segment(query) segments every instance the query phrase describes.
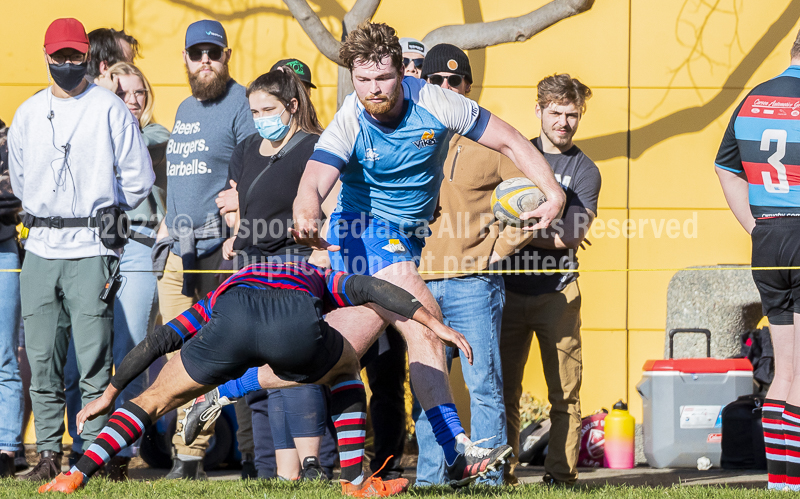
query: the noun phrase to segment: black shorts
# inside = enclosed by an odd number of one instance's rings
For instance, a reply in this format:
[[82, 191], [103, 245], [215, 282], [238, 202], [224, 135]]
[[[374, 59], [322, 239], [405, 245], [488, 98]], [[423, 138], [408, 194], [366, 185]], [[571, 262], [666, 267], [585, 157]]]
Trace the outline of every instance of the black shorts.
[[[752, 244], [752, 267], [800, 267], [800, 217], [780, 217], [769, 219], [758, 219], [751, 234]], [[763, 313], [768, 317], [770, 325], [793, 325], [793, 313], [800, 313], [800, 270], [753, 270], [752, 274], [761, 297]]]
[[319, 300], [302, 291], [294, 290], [253, 288], [237, 286], [228, 290], [216, 299], [209, 322], [181, 348], [181, 357], [186, 371], [193, 380], [204, 385], [217, 385], [242, 376], [247, 369], [267, 364], [283, 380], [304, 383], [315, 383], [339, 362], [343, 349], [343, 336], [321, 319]]

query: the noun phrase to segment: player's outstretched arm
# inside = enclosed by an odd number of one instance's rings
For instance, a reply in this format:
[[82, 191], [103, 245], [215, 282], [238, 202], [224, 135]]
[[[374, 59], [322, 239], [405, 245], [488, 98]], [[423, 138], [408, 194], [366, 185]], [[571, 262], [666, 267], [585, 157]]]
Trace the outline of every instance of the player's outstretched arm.
[[76, 421], [78, 433], [82, 432], [85, 421], [94, 419], [99, 416], [106, 414], [114, 408], [114, 402], [119, 394], [128, 384], [145, 370], [157, 359], [163, 355], [180, 349], [183, 343], [183, 338], [173, 329], [167, 325], [162, 325], [150, 334], [127, 354], [113, 376], [109, 385], [100, 397], [86, 405], [76, 416]]
[[744, 173], [735, 173], [716, 166], [715, 169], [720, 181], [721, 185], [726, 201], [734, 215], [749, 235], [755, 226], [755, 220], [750, 209], [749, 202], [749, 188], [747, 179]]
[[534, 211], [521, 214], [523, 220], [535, 217], [540, 219], [538, 223], [524, 230], [535, 230], [547, 228], [552, 221], [560, 216], [566, 199], [565, 193], [553, 175], [552, 169], [542, 154], [515, 128], [496, 116], [492, 115], [478, 143], [503, 154], [510, 158], [521, 172], [542, 190], [548, 200]]
[[76, 423], [78, 435], [82, 433], [84, 425], [87, 420], [92, 420], [99, 416], [107, 414], [114, 408], [116, 399], [121, 391], [110, 384], [100, 397], [92, 401], [82, 408], [76, 416]]
[[424, 307], [420, 307], [415, 313], [412, 319], [427, 327], [446, 345], [458, 348], [466, 357], [469, 364], [473, 365], [473, 353], [470, 345], [464, 335], [443, 324], [431, 314]]
[[393, 313], [418, 322], [429, 329], [443, 342], [447, 345], [456, 347], [461, 350], [471, 365], [473, 356], [471, 347], [464, 335], [443, 324], [425, 309], [422, 305], [412, 294], [393, 284], [374, 277], [359, 275], [348, 275], [344, 285], [347, 298], [353, 306], [373, 303]]
[[316, 250], [338, 251], [340, 247], [328, 244], [321, 236], [322, 218], [322, 203], [335, 184], [340, 172], [334, 167], [311, 159], [307, 164], [300, 182], [297, 194], [293, 204], [294, 228], [290, 229], [290, 233], [296, 242], [310, 247]]

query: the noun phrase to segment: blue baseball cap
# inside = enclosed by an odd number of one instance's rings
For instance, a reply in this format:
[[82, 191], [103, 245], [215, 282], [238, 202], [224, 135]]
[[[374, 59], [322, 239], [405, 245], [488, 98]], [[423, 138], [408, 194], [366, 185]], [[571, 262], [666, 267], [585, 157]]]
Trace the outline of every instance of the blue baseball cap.
[[185, 49], [194, 45], [204, 43], [209, 43], [218, 45], [222, 47], [227, 47], [227, 39], [225, 30], [220, 22], [213, 20], [201, 20], [191, 24], [187, 29], [185, 39]]

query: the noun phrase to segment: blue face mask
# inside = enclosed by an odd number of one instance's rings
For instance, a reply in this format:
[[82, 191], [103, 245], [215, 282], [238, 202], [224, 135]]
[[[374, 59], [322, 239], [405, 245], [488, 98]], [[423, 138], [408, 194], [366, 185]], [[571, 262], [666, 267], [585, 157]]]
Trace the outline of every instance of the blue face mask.
[[288, 124], [284, 124], [281, 119], [282, 114], [287, 110], [285, 109], [281, 114], [277, 115], [254, 118], [255, 125], [258, 132], [264, 139], [272, 141], [278, 141], [284, 138], [287, 134], [290, 128], [291, 120], [291, 116]]

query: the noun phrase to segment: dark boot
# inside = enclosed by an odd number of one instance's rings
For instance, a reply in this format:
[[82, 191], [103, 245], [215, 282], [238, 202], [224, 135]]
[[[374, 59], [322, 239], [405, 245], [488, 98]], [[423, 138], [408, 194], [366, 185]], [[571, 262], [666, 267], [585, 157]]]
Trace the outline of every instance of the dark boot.
[[117, 482], [121, 482], [128, 479], [128, 469], [131, 458], [129, 457], [114, 456], [105, 467], [108, 479]]
[[44, 451], [40, 453], [40, 461], [30, 472], [18, 478], [21, 480], [34, 481], [49, 481], [56, 477], [61, 471], [62, 453], [56, 453], [52, 451]]
[[16, 471], [15, 458], [4, 453], [0, 452], [0, 478], [14, 477]]
[[200, 480], [206, 480], [207, 476], [203, 469], [202, 460], [192, 461], [183, 461], [177, 458], [173, 458], [173, 466], [169, 473], [165, 477], [165, 479], [177, 479]]
[[253, 454], [244, 454], [241, 462], [242, 466], [241, 475], [242, 480], [252, 479], [257, 479], [258, 477], [257, 470], [255, 466], [255, 458]]
[[312, 456], [307, 456], [302, 463], [302, 469], [300, 473], [300, 479], [305, 481], [316, 480], [329, 481], [327, 476], [321, 467], [316, 457]]
[[15, 463], [17, 471], [22, 471], [28, 469], [29, 465], [25, 457], [25, 450], [18, 450], [15, 455]]

